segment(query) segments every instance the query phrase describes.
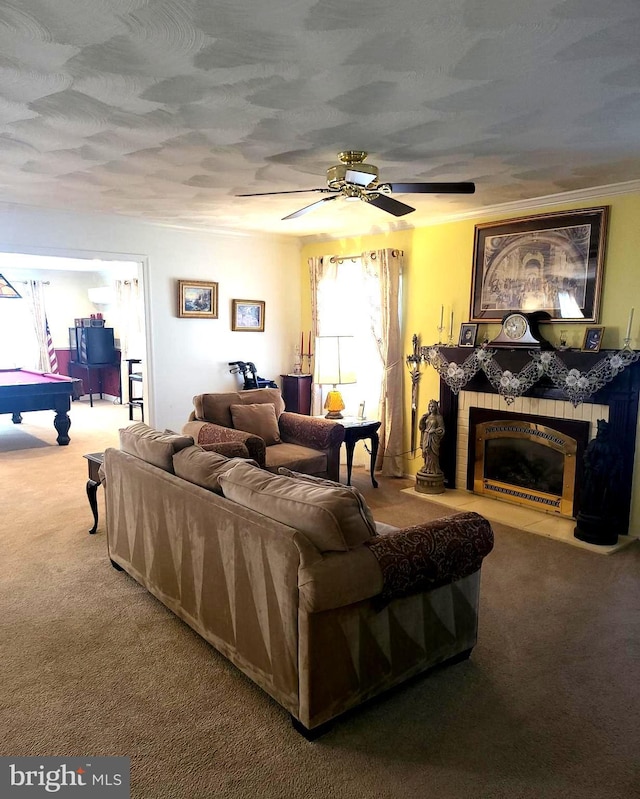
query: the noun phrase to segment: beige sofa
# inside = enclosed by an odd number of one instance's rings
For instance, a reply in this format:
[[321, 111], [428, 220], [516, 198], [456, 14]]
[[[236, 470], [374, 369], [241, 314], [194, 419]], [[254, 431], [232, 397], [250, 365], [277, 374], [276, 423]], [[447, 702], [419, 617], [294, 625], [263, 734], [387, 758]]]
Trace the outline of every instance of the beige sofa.
[[162, 435], [140, 424], [121, 430], [121, 449], [106, 449], [103, 466], [108, 552], [113, 566], [126, 571], [287, 710], [297, 729], [310, 738], [324, 730], [326, 723], [364, 701], [440, 663], [467, 657], [476, 641], [481, 561], [492, 547], [492, 531], [487, 521], [476, 514], [464, 514], [405, 530], [374, 535], [377, 527], [362, 496], [354, 488], [295, 474], [273, 475], [243, 459], [229, 459], [193, 446], [190, 437]]
[[195, 443], [206, 449], [217, 449], [220, 443], [238, 442], [246, 445], [250, 456], [263, 468], [276, 473], [280, 467], [339, 481], [340, 448], [344, 438], [344, 428], [335, 422], [284, 411], [285, 405], [279, 389], [265, 388], [236, 392], [199, 394], [193, 398], [194, 409], [183, 429], [184, 434], [193, 437]]

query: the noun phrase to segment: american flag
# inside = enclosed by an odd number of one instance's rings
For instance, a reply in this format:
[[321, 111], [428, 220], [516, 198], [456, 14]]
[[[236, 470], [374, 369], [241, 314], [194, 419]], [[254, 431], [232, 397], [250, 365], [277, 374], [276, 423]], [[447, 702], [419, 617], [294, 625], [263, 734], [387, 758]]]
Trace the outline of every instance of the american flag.
[[57, 356], [53, 344], [49, 326], [48, 321], [45, 316], [46, 335], [47, 341], [47, 346], [48, 356], [50, 368], [50, 373], [58, 373], [59, 370]]

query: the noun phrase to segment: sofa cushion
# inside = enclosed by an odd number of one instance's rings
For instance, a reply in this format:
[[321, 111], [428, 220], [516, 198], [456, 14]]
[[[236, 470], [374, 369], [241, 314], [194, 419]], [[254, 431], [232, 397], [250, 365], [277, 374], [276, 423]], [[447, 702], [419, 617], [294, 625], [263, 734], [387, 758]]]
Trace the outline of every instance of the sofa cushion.
[[357, 498], [351, 491], [340, 491], [341, 485], [329, 486], [254, 469], [243, 463], [239, 463], [218, 478], [225, 497], [299, 531], [321, 552], [334, 551], [347, 551], [367, 540], [375, 533], [375, 528], [371, 529], [367, 516]]
[[327, 453], [297, 444], [287, 443], [280, 443], [267, 448], [265, 454], [265, 468], [269, 471], [276, 473], [285, 466], [292, 470], [323, 474], [327, 472]]
[[297, 472], [285, 467], [281, 467], [278, 472], [279, 474], [290, 477], [294, 479], [327, 487], [334, 492], [336, 496], [347, 497], [345, 496], [352, 495], [354, 503], [359, 507], [361, 516], [365, 521], [368, 534], [364, 537], [358, 539], [350, 543], [350, 548], [358, 545], [378, 534], [377, 525], [369, 508], [361, 492], [356, 488], [350, 485], [346, 485], [322, 478], [309, 474]]
[[230, 410], [234, 428], [257, 435], [265, 441], [266, 446], [281, 443], [275, 407], [272, 403], [256, 403], [252, 404], [230, 404]]
[[184, 448], [193, 446], [194, 442], [192, 437], [169, 433], [163, 433], [154, 429], [143, 423], [137, 423], [119, 430], [120, 449], [166, 471], [173, 473], [173, 464], [172, 459], [174, 454]]
[[174, 473], [179, 477], [221, 495], [223, 492], [218, 480], [218, 477], [239, 462], [248, 463], [253, 466], [259, 468], [255, 461], [238, 458], [228, 458], [221, 454], [211, 451], [206, 451], [199, 446], [195, 445], [183, 449], [173, 455], [173, 465]]

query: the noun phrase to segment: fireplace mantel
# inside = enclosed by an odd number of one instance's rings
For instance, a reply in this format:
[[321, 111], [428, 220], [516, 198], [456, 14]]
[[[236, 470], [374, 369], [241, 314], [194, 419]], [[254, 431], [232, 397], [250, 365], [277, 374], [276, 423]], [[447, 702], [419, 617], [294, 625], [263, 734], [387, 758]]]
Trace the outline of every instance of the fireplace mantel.
[[[640, 361], [636, 361], [623, 370], [609, 383], [590, 397], [585, 402], [609, 406], [610, 437], [620, 450], [622, 465], [622, 481], [621, 492], [623, 499], [622, 515], [625, 528], [623, 532], [627, 533], [631, 501], [636, 432], [640, 391]], [[440, 381], [440, 407], [445, 423], [446, 434], [442, 442], [441, 455], [441, 464], [448, 488], [456, 488], [456, 467], [458, 412], [458, 397], [441, 378]], [[567, 366], [585, 372], [594, 366], [606, 353], [591, 353], [571, 350], [562, 352], [562, 357]], [[528, 397], [567, 401], [567, 396], [544, 376], [523, 395]], [[501, 367], [517, 374], [531, 358], [525, 350], [501, 350], [498, 357]], [[481, 370], [464, 387], [465, 391], [498, 394]], [[461, 364], [469, 355], [468, 348], [442, 347], [442, 353], [450, 361]], [[504, 405], [505, 415], [511, 412], [505, 400]]]

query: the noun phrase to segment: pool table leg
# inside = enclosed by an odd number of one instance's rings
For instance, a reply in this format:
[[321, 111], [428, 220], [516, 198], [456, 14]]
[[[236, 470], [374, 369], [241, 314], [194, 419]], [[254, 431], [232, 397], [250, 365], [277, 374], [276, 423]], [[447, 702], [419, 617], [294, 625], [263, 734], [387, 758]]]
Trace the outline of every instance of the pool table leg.
[[57, 412], [54, 418], [54, 426], [58, 433], [57, 442], [60, 446], [68, 445], [70, 441], [68, 433], [71, 423], [68, 413]]
[[12, 422], [15, 424], [19, 424], [22, 422], [23, 418], [20, 412], [14, 412], [12, 415]]

